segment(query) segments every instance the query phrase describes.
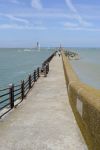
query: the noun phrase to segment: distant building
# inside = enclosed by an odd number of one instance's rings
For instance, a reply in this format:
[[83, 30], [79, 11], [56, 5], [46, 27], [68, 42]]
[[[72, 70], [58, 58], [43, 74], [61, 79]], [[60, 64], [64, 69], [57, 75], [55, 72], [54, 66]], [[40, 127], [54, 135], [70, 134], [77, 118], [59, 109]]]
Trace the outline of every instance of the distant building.
[[37, 44], [37, 50], [40, 50], [40, 45], [38, 41]]
[[62, 49], [62, 45], [60, 43], [59, 51], [63, 50]]
[[39, 42], [37, 42], [37, 49], [39, 46]]

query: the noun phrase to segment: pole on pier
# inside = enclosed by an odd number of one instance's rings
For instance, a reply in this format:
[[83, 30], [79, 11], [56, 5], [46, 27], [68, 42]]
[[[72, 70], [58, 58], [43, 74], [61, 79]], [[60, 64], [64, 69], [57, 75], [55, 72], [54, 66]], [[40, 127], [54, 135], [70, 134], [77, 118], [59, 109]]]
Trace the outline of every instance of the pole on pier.
[[14, 105], [14, 84], [10, 84], [9, 87], [9, 96], [11, 109], [13, 109]]
[[38, 66], [37, 71], [37, 75], [39, 79], [40, 76], [40, 68]]
[[46, 74], [48, 74], [48, 64], [46, 64]]
[[49, 73], [49, 62], [47, 65], [47, 70]]
[[24, 81], [25, 80], [21, 81], [21, 99], [23, 100], [25, 96], [24, 91]]
[[32, 87], [31, 82], [31, 75], [29, 75], [29, 89], [33, 88]]
[[44, 77], [47, 77], [47, 71], [46, 70], [47, 68], [45, 64], [43, 71], [44, 69]]
[[36, 70], [34, 70], [34, 82], [38, 81], [37, 80], [36, 75]]

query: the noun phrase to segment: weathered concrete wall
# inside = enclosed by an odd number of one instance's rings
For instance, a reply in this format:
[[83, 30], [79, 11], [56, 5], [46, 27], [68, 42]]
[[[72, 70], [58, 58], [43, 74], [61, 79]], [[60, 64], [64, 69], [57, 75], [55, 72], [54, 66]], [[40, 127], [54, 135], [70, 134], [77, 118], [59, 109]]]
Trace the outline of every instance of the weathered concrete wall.
[[67, 88], [70, 102], [71, 105], [76, 119], [79, 126], [82, 132], [88, 146], [89, 150], [100, 150], [100, 90], [97, 90], [81, 82], [78, 78], [68, 60], [63, 51], [62, 53], [63, 66], [64, 68], [65, 76]]

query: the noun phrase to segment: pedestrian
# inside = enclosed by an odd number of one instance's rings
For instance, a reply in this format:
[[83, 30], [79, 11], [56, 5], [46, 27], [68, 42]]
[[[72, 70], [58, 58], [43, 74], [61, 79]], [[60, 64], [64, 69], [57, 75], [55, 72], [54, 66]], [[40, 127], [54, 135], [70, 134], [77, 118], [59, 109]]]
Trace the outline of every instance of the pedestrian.
[[58, 51], [58, 55], [60, 58], [60, 51]]

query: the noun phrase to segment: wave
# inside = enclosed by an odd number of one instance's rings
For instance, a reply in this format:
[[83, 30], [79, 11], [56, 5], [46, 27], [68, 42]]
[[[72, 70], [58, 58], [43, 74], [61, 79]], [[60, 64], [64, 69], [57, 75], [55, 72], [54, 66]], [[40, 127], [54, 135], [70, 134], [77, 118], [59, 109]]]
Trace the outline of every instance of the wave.
[[33, 50], [30, 49], [24, 49], [25, 52], [29, 52]]

